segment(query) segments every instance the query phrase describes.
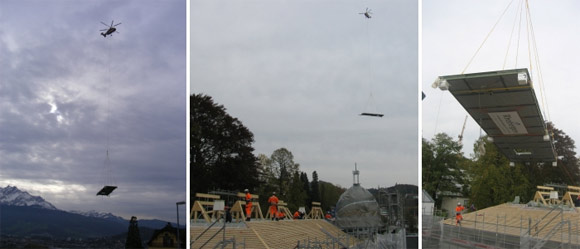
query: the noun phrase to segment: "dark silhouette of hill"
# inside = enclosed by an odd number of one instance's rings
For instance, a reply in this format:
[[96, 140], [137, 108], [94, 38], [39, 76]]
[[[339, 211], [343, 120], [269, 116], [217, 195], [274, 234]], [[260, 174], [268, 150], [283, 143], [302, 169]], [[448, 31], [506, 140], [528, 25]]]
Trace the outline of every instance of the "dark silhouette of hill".
[[[30, 236], [37, 236], [57, 238], [93, 238], [126, 236], [129, 223], [127, 220], [116, 218], [106, 218], [90, 217], [65, 211], [48, 209], [38, 206], [22, 206], [0, 205], [0, 230], [3, 234], [23, 237]], [[155, 229], [162, 229], [167, 223], [167, 221], [155, 220], [139, 220], [139, 226], [143, 240], [148, 240]]]

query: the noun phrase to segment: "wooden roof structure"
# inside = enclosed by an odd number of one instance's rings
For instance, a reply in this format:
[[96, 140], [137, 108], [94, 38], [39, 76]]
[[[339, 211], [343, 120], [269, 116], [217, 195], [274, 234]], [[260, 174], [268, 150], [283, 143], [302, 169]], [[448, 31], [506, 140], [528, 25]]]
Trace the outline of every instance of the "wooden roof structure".
[[[226, 227], [226, 239], [234, 237], [240, 242], [245, 242], [245, 248], [265, 249], [284, 248], [294, 248], [298, 241], [303, 241], [306, 239], [323, 241], [327, 239], [326, 232], [336, 237], [343, 237], [347, 235], [339, 228], [324, 220], [318, 219], [314, 220], [292, 220], [270, 221], [259, 221], [245, 222], [245, 225], [236, 227]], [[213, 238], [210, 237], [221, 228], [221, 225], [216, 225], [196, 241], [191, 244], [191, 248], [200, 248], [206, 241], [211, 240], [205, 247], [212, 248], [222, 239], [222, 234]], [[203, 226], [191, 226], [191, 238], [195, 238], [207, 228]], [[351, 237], [349, 245], [354, 245], [355, 240]]]

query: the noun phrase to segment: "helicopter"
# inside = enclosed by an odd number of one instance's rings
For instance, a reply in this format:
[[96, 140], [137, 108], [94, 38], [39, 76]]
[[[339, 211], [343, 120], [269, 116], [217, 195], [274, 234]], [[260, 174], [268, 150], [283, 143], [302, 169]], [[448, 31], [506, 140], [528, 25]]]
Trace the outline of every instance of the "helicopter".
[[370, 11], [372, 10], [368, 8], [366, 8], [366, 11], [362, 13], [358, 13], [360, 14], [364, 14], [365, 17], [370, 19], [371, 18], [371, 14], [374, 14]]
[[104, 25], [108, 27], [107, 29], [103, 29], [99, 31], [104, 31], [106, 32], [100, 34], [104, 37], [106, 37], [107, 35], [111, 35], [115, 32], [118, 32], [115, 27], [121, 24], [122, 23], [120, 23], [113, 25], [114, 21], [112, 21], [110, 25], [108, 25], [103, 22], [100, 22]]

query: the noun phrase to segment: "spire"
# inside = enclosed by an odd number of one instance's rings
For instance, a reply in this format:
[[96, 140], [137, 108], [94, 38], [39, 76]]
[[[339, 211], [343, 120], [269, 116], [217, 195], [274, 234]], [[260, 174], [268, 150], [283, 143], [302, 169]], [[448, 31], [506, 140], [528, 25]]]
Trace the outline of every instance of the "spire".
[[357, 164], [355, 162], [355, 170], [353, 172], [353, 186], [358, 186], [360, 185], [359, 180], [359, 172], [357, 168]]

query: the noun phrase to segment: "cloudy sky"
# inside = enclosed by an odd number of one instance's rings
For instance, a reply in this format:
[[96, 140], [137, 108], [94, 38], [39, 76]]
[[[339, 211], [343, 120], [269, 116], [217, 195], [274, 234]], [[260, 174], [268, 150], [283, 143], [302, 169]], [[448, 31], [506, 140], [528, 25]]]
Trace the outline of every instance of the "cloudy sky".
[[[500, 0], [488, 1], [472, 1], [449, 0], [445, 1], [423, 1], [422, 78], [421, 86], [427, 97], [422, 103], [422, 137], [432, 139], [435, 133], [444, 132], [456, 139], [461, 130], [466, 112], [450, 93], [430, 88], [433, 81], [440, 75], [460, 74], [466, 66], [473, 55], [511, 1]], [[545, 91], [540, 92], [537, 66], [533, 65], [532, 79], [538, 99], [542, 93], [546, 98], [550, 121], [578, 142], [580, 138], [580, 130], [576, 128], [580, 122], [580, 116], [574, 113], [575, 108], [580, 105], [580, 100], [577, 96], [577, 91], [580, 87], [574, 73], [580, 65], [578, 45], [580, 41], [580, 34], [575, 31], [580, 23], [578, 16], [580, 2], [569, 0], [555, 3], [543, 1], [529, 1], [533, 27], [538, 50]], [[528, 40], [524, 21], [522, 24], [519, 42], [520, 48], [517, 54], [517, 33], [519, 20], [520, 0], [514, 0], [465, 73], [470, 73], [501, 70], [507, 57], [505, 69], [522, 68], [530, 68], [528, 56]], [[464, 135], [464, 154], [470, 156], [473, 152], [473, 145], [480, 133], [479, 125], [469, 116]], [[509, 43], [511, 49], [506, 57]], [[514, 32], [510, 43], [513, 28]]]
[[[44, 198], [60, 209], [72, 210], [108, 212], [125, 217], [154, 218], [175, 221], [175, 203], [185, 199], [186, 181], [185, 175], [186, 31], [186, 14], [185, 1], [176, 0], [156, 1], [78, 1], [56, 0], [47, 1], [9, 0], [0, 3], [0, 186], [12, 185]], [[108, 179], [102, 174], [108, 137], [113, 179], [118, 187], [109, 198], [94, 196]], [[113, 20], [122, 24], [117, 27], [119, 32], [110, 37], [105, 38], [98, 34], [105, 26], [99, 22], [109, 23]]]
[[[361, 172], [360, 181], [364, 187], [390, 186], [396, 183], [417, 184], [418, 119], [417, 52], [417, 1], [396, 0], [380, 1], [327, 0], [323, 1], [265, 1], [203, 1], [193, 0], [191, 6], [191, 92], [211, 95], [216, 102], [225, 106], [229, 114], [240, 119], [253, 133], [255, 153], [270, 155], [275, 150], [282, 147], [289, 149], [302, 170], [310, 174], [317, 170], [320, 179], [347, 187], [352, 186], [352, 171], [356, 162]], [[361, 117], [360, 112], [378, 112], [386, 114], [383, 118]], [[374, 13], [369, 20], [360, 14], [368, 7]]]

